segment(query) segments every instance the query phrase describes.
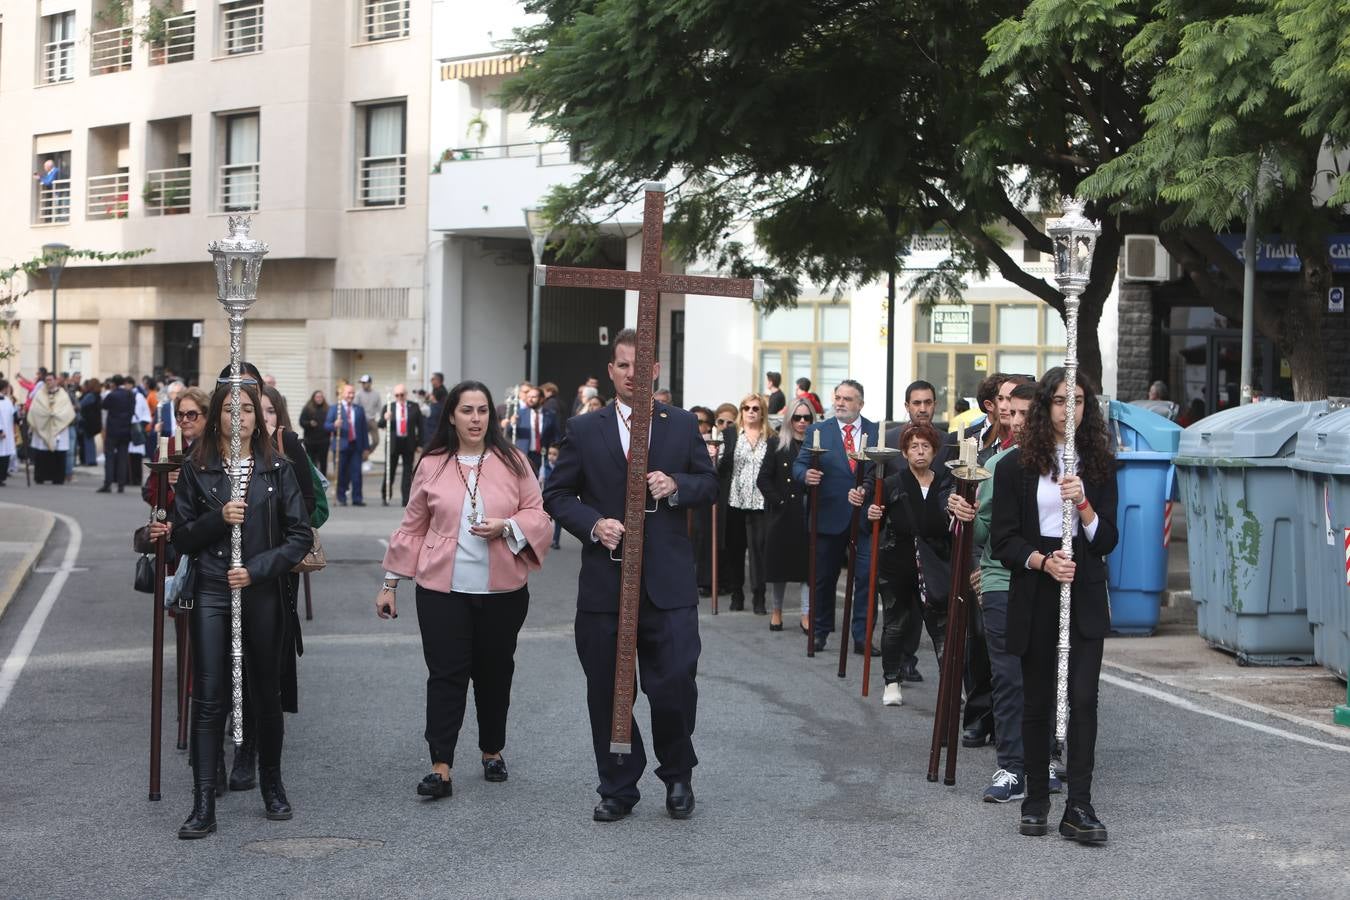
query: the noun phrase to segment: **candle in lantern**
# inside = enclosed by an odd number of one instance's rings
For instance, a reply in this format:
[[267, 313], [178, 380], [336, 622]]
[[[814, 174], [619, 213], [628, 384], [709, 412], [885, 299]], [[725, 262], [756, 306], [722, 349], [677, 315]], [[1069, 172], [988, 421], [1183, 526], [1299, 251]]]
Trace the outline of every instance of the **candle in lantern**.
[[974, 437], [963, 439], [960, 454], [960, 465], [967, 467], [974, 467], [977, 463], [977, 441]]
[[821, 450], [820, 437], [820, 430], [817, 428], [813, 433], [813, 438], [812, 449], [817, 451]]
[[158, 447], [158, 452], [157, 461], [162, 462], [167, 461], [169, 454], [169, 439], [166, 435], [159, 438]]
[[859, 449], [859, 454], [865, 454], [867, 448], [868, 442], [868, 438], [865, 432], [861, 435], [861, 443]]

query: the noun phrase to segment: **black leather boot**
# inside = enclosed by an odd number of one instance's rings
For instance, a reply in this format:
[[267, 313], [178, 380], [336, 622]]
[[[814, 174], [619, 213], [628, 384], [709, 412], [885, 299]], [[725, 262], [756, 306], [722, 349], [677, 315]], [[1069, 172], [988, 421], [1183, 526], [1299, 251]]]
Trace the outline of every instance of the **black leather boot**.
[[260, 791], [264, 804], [267, 819], [277, 821], [291, 820], [293, 812], [285, 793], [281, 779], [279, 767], [260, 767], [258, 776]]
[[217, 830], [215, 811], [215, 784], [206, 784], [194, 786], [194, 805], [191, 813], [179, 829], [177, 835], [180, 839], [198, 839], [203, 838]]
[[756, 615], [767, 615], [765, 592], [761, 591], [756, 591], [753, 595], [753, 613]]
[[729, 611], [744, 611], [744, 592], [740, 589], [736, 589], [731, 592], [731, 598], [729, 607]]
[[229, 779], [229, 787], [231, 791], [239, 791], [250, 790], [256, 786], [256, 766], [257, 762], [255, 737], [252, 728], [246, 731], [243, 743], [236, 747]]

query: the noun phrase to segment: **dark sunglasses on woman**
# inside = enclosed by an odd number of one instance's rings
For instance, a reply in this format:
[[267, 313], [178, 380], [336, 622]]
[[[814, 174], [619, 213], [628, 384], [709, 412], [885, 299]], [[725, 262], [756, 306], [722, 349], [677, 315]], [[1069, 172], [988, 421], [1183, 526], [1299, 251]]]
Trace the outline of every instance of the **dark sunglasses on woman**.
[[194, 410], [180, 411], [175, 412], [175, 420], [182, 422], [195, 422], [202, 414], [198, 411]]

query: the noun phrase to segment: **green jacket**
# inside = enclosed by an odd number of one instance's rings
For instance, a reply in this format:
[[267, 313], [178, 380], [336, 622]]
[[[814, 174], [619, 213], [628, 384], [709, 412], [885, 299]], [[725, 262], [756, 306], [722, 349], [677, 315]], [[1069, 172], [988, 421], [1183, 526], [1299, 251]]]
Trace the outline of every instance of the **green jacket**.
[[[973, 538], [976, 547], [982, 548], [979, 559], [981, 578], [980, 593], [1007, 592], [1010, 588], [1010, 573], [990, 552], [990, 531], [993, 509], [994, 478], [990, 477], [979, 484], [977, 496], [978, 508], [974, 524]], [[992, 473], [997, 465], [1016, 445], [995, 454], [984, 463], [984, 467]]]

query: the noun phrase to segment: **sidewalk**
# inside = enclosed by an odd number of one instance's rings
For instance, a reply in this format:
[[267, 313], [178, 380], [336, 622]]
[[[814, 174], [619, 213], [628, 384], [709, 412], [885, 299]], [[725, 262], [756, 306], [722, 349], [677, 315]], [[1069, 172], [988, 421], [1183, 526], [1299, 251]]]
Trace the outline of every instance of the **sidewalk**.
[[7, 607], [24, 583], [35, 565], [55, 524], [55, 516], [43, 510], [0, 501], [0, 615], [4, 614]]

